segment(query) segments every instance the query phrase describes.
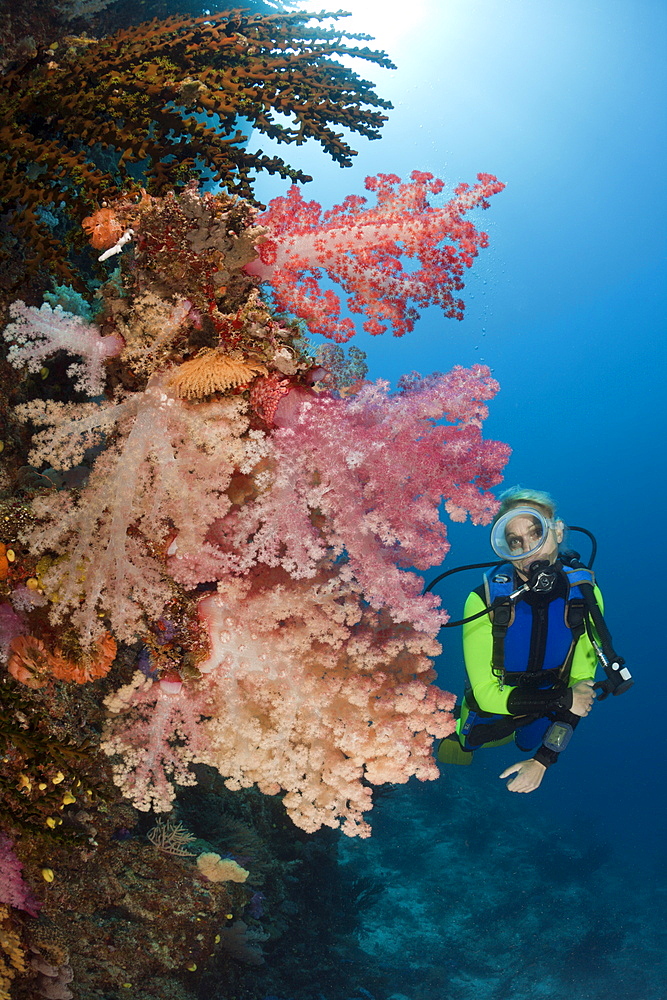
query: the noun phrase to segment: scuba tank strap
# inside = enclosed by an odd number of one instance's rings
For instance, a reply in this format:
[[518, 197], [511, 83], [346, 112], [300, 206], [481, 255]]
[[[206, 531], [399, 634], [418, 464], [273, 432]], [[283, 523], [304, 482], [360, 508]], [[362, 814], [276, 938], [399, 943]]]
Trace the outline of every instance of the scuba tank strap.
[[566, 626], [572, 631], [574, 637], [578, 639], [583, 635], [586, 630], [587, 604], [583, 598], [571, 598], [566, 604], [564, 617]]
[[502, 571], [506, 568], [501, 566], [500, 571], [496, 570], [492, 576], [485, 574], [484, 579], [484, 587], [486, 603], [491, 609], [489, 613], [492, 626], [492, 657], [491, 668], [494, 675], [498, 679], [500, 690], [503, 690], [505, 682], [505, 640], [507, 632], [515, 617], [515, 604], [511, 597], [514, 590], [514, 575], [513, 568], [508, 567], [509, 571]]
[[573, 659], [578, 640], [586, 633], [587, 617], [587, 604], [583, 598], [570, 598], [566, 601], [564, 617], [566, 626], [570, 629], [572, 638], [568, 652], [558, 673], [559, 679], [567, 685], [569, 682]]
[[572, 597], [565, 603], [565, 623], [572, 634], [572, 638], [575, 645], [582, 636], [586, 630], [586, 622], [588, 607], [583, 597]]
[[594, 584], [594, 574], [589, 568], [583, 566], [575, 568], [561, 563], [561, 569], [567, 585], [567, 594], [565, 602], [564, 617], [565, 626], [571, 631], [571, 642], [566, 656], [558, 672], [558, 679], [566, 685], [569, 683], [570, 675], [577, 642], [586, 633], [588, 605], [581, 591], [577, 589], [584, 583]]
[[492, 672], [498, 678], [500, 690], [503, 691], [505, 680], [505, 640], [508, 629], [514, 620], [515, 612], [514, 605], [509, 600], [495, 606], [491, 613], [492, 621]]

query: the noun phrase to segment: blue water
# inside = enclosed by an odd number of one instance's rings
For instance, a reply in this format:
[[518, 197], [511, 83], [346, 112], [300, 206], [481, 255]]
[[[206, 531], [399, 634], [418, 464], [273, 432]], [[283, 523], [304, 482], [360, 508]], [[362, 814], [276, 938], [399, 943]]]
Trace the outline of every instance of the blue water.
[[[516, 756], [510, 748], [478, 755], [472, 767], [443, 775], [439, 784], [400, 791], [375, 817], [374, 839], [346, 847], [353, 865], [379, 866], [394, 889], [367, 919], [360, 946], [381, 963], [412, 939], [414, 976], [422, 980], [438, 941], [446, 941], [450, 963], [462, 963], [450, 922], [462, 893], [468, 900], [466, 933], [481, 936], [487, 952], [498, 943], [497, 968], [515, 968], [530, 923], [519, 919], [514, 942], [504, 932], [517, 907], [517, 891], [533, 893], [542, 916], [541, 945], [554, 947], [552, 980], [533, 953], [521, 982], [463, 968], [454, 989], [451, 969], [430, 987], [409, 988], [410, 975], [396, 985], [396, 996], [444, 1000], [443, 982], [455, 997], [555, 997], [566, 981], [569, 997], [659, 998], [667, 996], [667, 980], [659, 968], [665, 893], [664, 581], [665, 411], [666, 385], [664, 231], [666, 5], [652, 0], [421, 0], [380, 17], [374, 4], [358, 4], [354, 23], [377, 36], [399, 67], [393, 72], [363, 68], [395, 106], [380, 142], [359, 142], [355, 167], [341, 171], [312, 149], [291, 150], [292, 159], [315, 177], [306, 194], [327, 206], [362, 188], [366, 174], [429, 170], [453, 185], [488, 170], [508, 185], [476, 219], [490, 233], [490, 249], [482, 253], [466, 283], [467, 316], [461, 324], [428, 310], [409, 339], [357, 337], [368, 356], [371, 376], [396, 380], [405, 369], [446, 370], [453, 364], [488, 363], [502, 386], [486, 425], [486, 435], [506, 441], [514, 450], [505, 481], [546, 489], [557, 497], [564, 520], [593, 530], [600, 544], [596, 567], [612, 633], [637, 682], [631, 692], [597, 705], [563, 758], [531, 796], [511, 796], [496, 776]], [[452, 525], [449, 566], [491, 558], [486, 529]], [[457, 634], [446, 633], [439, 667], [440, 685], [460, 692], [463, 672]], [[433, 848], [464, 821], [488, 837], [470, 854]], [[492, 882], [499, 932], [475, 922], [474, 886], [484, 896]], [[456, 618], [475, 579], [468, 575], [446, 583], [442, 600]], [[285, 189], [278, 180], [261, 177], [256, 191], [264, 201]], [[564, 932], [577, 913], [580, 955], [566, 949]], [[527, 831], [542, 830], [539, 846], [531, 845]], [[649, 982], [638, 969], [656, 969]]]

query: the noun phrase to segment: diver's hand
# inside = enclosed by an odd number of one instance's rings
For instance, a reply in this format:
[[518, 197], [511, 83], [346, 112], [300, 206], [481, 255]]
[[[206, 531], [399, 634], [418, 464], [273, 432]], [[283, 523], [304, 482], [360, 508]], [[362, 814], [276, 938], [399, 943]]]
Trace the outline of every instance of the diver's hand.
[[546, 767], [538, 761], [532, 759], [528, 759], [511, 766], [501, 773], [499, 777], [503, 779], [515, 773], [517, 774], [507, 785], [508, 790], [513, 792], [528, 793], [538, 788], [546, 771]]
[[588, 715], [595, 700], [594, 680], [585, 680], [578, 683], [572, 687], [573, 701], [570, 711], [579, 717], [583, 717]]

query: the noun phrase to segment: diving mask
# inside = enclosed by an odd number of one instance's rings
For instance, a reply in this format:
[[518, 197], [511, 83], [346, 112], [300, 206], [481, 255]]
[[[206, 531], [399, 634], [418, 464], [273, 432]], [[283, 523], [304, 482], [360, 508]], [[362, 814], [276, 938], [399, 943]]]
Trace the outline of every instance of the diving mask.
[[549, 532], [556, 524], [536, 509], [531, 507], [517, 507], [509, 510], [496, 521], [491, 530], [491, 545], [495, 553], [503, 560], [523, 560], [538, 552], [547, 540]]

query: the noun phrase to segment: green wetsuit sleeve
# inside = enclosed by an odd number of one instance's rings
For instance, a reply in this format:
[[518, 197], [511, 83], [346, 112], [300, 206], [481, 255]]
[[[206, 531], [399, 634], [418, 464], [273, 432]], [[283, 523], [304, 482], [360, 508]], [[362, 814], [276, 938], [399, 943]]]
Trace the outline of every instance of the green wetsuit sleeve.
[[[596, 653], [586, 632], [577, 643], [574, 654], [569, 683], [570, 687], [579, 682], [585, 680], [594, 679], [596, 668], [598, 663]], [[601, 612], [604, 612], [603, 598], [597, 586], [595, 586], [594, 591]]]

